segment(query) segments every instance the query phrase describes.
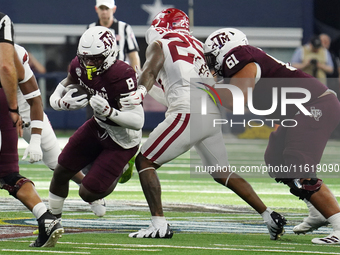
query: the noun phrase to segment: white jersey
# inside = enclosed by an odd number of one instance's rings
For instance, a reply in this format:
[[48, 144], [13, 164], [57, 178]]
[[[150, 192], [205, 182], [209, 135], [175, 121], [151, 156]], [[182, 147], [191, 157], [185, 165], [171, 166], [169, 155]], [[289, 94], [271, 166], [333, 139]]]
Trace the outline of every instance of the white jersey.
[[[167, 30], [163, 28], [150, 28], [146, 34], [146, 40], [149, 44], [155, 41], [161, 42], [165, 60], [163, 66], [158, 75], [157, 80], [163, 88], [168, 109], [165, 120], [161, 123], [151, 132], [147, 141], [142, 144], [141, 151], [142, 155], [156, 164], [161, 165], [174, 159], [194, 146], [202, 159], [204, 165], [210, 165], [228, 166], [227, 155], [220, 126], [213, 126], [214, 119], [221, 119], [220, 113], [218, 108], [211, 99], [206, 91], [205, 83], [213, 81], [212, 76], [206, 65], [203, 53], [202, 43], [192, 36], [187, 33], [178, 32]], [[202, 113], [202, 98], [206, 104], [206, 114]]]
[[[28, 63], [29, 61], [29, 57], [27, 51], [23, 47], [16, 44], [14, 45], [15, 49], [22, 64], [24, 68], [25, 74], [24, 78], [23, 80], [19, 82], [19, 84], [27, 82], [33, 75], [33, 72], [30, 67]], [[19, 111], [19, 112], [21, 116], [23, 112], [31, 110], [30, 109], [30, 107], [21, 91], [19, 86], [18, 85], [17, 96]]]
[[[61, 149], [54, 132], [52, 127], [46, 114], [44, 113], [43, 121], [43, 125], [41, 137], [41, 147], [43, 154], [42, 160], [50, 169], [54, 169], [56, 167], [59, 154], [61, 153]], [[32, 98], [40, 95], [40, 90], [34, 91], [27, 95], [23, 95], [18, 85], [17, 98], [18, 102], [19, 112], [22, 118], [25, 123], [31, 123], [30, 110], [30, 105], [27, 103], [26, 98]], [[25, 83], [34, 75], [28, 63], [29, 57], [27, 51], [21, 46], [15, 44], [15, 49], [22, 64], [25, 72], [24, 79], [18, 83], [20, 84]], [[31, 126], [23, 127], [23, 137], [26, 142], [30, 144], [31, 134]]]
[[[202, 84], [196, 82], [199, 81], [205, 82], [207, 81], [201, 78], [213, 78], [206, 65], [203, 52], [203, 45], [204, 44], [188, 33], [169, 30], [162, 28], [152, 28], [147, 31], [147, 41], [151, 42], [156, 40], [161, 43], [165, 59], [163, 66], [158, 75], [156, 81], [163, 87], [168, 108], [167, 114], [174, 113], [193, 113], [193, 109], [191, 109], [191, 101], [198, 99], [203, 96], [206, 96], [206, 92], [197, 88], [202, 88]], [[217, 107], [210, 108], [210, 112], [217, 113], [218, 111]]]

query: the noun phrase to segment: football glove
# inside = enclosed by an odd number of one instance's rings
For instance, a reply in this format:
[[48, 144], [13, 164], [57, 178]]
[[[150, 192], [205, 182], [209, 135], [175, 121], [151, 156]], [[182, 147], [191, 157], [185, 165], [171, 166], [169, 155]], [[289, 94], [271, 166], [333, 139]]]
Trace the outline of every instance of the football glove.
[[120, 99], [120, 103], [122, 107], [126, 107], [127, 108], [131, 107], [135, 105], [139, 105], [144, 99], [147, 93], [147, 89], [143, 85], [139, 85], [136, 91], [131, 92], [129, 96], [125, 97]]
[[41, 135], [39, 134], [32, 134], [31, 137], [29, 145], [26, 149], [23, 156], [22, 160], [25, 160], [29, 154], [30, 159], [29, 160], [30, 164], [31, 163], [37, 162], [42, 160], [42, 153], [43, 155], [41, 148]]
[[114, 112], [116, 111], [115, 109], [110, 106], [107, 100], [98, 95], [95, 95], [91, 97], [90, 102], [89, 102], [91, 107], [92, 107], [95, 112], [95, 116], [99, 117], [103, 117], [105, 118], [109, 116]]
[[60, 100], [60, 106], [62, 110], [75, 110], [80, 109], [85, 107], [88, 103], [87, 95], [86, 94], [75, 97], [72, 97], [72, 94], [78, 91], [78, 90], [74, 88], [75, 89], [70, 89]]
[[135, 66], [135, 71], [137, 75], [137, 82], [142, 73], [142, 70], [137, 67], [139, 66]]

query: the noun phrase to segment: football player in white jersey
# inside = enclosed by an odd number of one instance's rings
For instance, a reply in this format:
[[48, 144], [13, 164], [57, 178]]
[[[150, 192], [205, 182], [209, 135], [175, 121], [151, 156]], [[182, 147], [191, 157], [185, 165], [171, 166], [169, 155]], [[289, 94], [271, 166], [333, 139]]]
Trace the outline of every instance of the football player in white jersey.
[[[43, 160], [44, 164], [52, 170], [54, 170], [57, 164], [58, 157], [61, 152], [60, 146], [57, 140], [57, 138], [46, 114], [43, 110], [43, 107], [40, 90], [35, 77], [28, 63], [29, 61], [29, 56], [27, 51], [21, 46], [15, 44], [15, 49], [23, 66], [25, 71], [25, 75], [23, 80], [19, 82], [17, 96], [19, 112], [24, 122], [23, 135], [23, 139], [29, 144], [24, 153], [23, 158], [24, 159], [28, 158], [29, 162], [32, 163]], [[106, 209], [104, 200], [98, 200], [91, 203], [90, 206], [95, 215], [100, 216], [105, 215]], [[80, 184], [84, 174], [78, 172], [73, 179], [77, 184]]]
[[[256, 210], [262, 217], [268, 228], [271, 239], [276, 240], [284, 233], [285, 218], [279, 214], [267, 208], [254, 191], [248, 182], [236, 174], [228, 170], [229, 163], [221, 129], [212, 125], [214, 119], [220, 119], [220, 114], [218, 108], [210, 98], [206, 100], [207, 115], [201, 114], [201, 105], [193, 106], [196, 102], [201, 102], [200, 98], [205, 95], [204, 88], [199, 86], [199, 82], [204, 82], [203, 78], [212, 77], [204, 60], [203, 44], [190, 34], [188, 17], [183, 11], [173, 8], [162, 10], [154, 19], [151, 27], [146, 34], [146, 40], [149, 45], [146, 51], [146, 60], [139, 78], [137, 91], [119, 101], [123, 106], [127, 107], [138, 104], [142, 101], [147, 92], [160, 102], [167, 106], [166, 119], [155, 128], [141, 148], [140, 152], [136, 158], [136, 165], [143, 190], [151, 212], [151, 225], [146, 229], [142, 229], [128, 236], [136, 238], [171, 238], [173, 233], [164, 216], [162, 207], [160, 182], [157, 176], [156, 171], [160, 166], [194, 147], [201, 158], [204, 166], [220, 166], [227, 168], [225, 172], [210, 172], [214, 180], [232, 190]], [[162, 88], [154, 86], [155, 81], [159, 82]]]

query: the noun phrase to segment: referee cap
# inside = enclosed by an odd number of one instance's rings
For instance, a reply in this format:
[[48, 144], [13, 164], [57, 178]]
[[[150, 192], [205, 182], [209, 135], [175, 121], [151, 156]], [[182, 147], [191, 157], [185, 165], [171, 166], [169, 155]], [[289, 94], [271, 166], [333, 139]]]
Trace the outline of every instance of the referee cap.
[[115, 1], [113, 0], [96, 0], [96, 7], [105, 6], [111, 9], [112, 8], [115, 6]]

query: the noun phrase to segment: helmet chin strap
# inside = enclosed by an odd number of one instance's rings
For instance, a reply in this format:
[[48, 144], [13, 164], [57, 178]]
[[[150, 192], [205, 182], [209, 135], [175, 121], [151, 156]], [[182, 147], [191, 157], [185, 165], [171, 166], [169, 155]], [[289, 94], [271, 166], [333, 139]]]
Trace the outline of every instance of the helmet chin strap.
[[92, 74], [96, 72], [97, 72], [97, 68], [94, 66], [86, 66], [88, 80], [92, 80]]

